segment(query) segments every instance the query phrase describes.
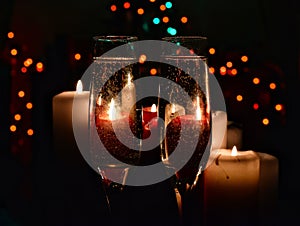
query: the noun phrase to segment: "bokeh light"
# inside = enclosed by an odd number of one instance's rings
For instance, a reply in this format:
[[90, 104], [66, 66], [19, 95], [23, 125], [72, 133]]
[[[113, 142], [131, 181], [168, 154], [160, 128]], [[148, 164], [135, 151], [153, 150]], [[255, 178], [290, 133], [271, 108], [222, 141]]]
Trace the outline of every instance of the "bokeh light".
[[18, 96], [21, 98], [23, 98], [25, 96], [25, 92], [21, 90], [21, 91], [18, 92]]
[[240, 102], [241, 101], [243, 100], [243, 96], [239, 94], [239, 95], [236, 96], [236, 100]]
[[27, 132], [28, 135], [31, 136], [35, 133], [34, 132], [33, 129], [28, 129]]
[[32, 109], [33, 105], [31, 102], [28, 102], [26, 105], [27, 110], [28, 109]]
[[263, 125], [269, 125], [270, 122], [268, 118], [263, 118], [262, 121]]
[[7, 37], [10, 39], [14, 38], [14, 33], [12, 32], [8, 32]]
[[21, 120], [21, 115], [19, 114], [15, 114], [14, 117], [15, 120], [17, 121]]

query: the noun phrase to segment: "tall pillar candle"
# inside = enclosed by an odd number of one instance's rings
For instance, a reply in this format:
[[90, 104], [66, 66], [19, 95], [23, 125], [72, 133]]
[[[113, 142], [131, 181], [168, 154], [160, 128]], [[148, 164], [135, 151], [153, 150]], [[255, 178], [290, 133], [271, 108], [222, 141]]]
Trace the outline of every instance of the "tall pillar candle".
[[[77, 91], [65, 91], [54, 96], [52, 101], [53, 113], [53, 147], [58, 158], [69, 164], [75, 164], [82, 161], [82, 157], [79, 151], [77, 143], [74, 135], [73, 126], [73, 122], [76, 123], [77, 128], [84, 137], [81, 138], [88, 142], [88, 125], [89, 103], [89, 91], [82, 91], [82, 87], [77, 86]], [[73, 103], [76, 98], [76, 108], [73, 112]], [[78, 84], [81, 84], [80, 80]]]

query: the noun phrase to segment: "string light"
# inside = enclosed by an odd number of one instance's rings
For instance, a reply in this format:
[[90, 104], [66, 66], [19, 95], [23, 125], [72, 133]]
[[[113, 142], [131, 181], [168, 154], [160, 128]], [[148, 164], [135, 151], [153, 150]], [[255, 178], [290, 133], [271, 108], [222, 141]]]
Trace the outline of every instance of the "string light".
[[210, 73], [214, 74], [215, 72], [215, 71], [214, 67], [210, 67], [209, 69]]
[[233, 66], [232, 61], [231, 63], [230, 61], [226, 63], [226, 65], [229, 69], [230, 68]]
[[157, 69], [156, 68], [152, 68], [150, 71], [151, 76], [152, 75], [156, 75], [157, 73]]
[[21, 115], [19, 114], [15, 114], [14, 117], [15, 120], [17, 121], [21, 120]]
[[156, 17], [153, 19], [153, 23], [157, 25], [158, 24], [160, 23], [160, 19]]
[[248, 61], [248, 57], [245, 55], [241, 57], [241, 61], [243, 62], [247, 62]]
[[274, 83], [270, 83], [269, 87], [271, 87], [269, 88], [273, 90], [276, 89], [276, 84]]
[[139, 8], [137, 11], [137, 12], [139, 15], [143, 15], [144, 13], [144, 9], [143, 8]]
[[276, 112], [277, 111], [281, 111], [283, 108], [282, 104], [276, 104], [275, 107]]
[[11, 53], [12, 56], [16, 56], [18, 53], [17, 49], [11, 49], [10, 53]]
[[221, 66], [220, 69], [220, 73], [221, 75], [225, 75], [226, 73], [226, 67], [225, 66]]
[[265, 125], [268, 125], [270, 123], [268, 118], [263, 118], [262, 122], [264, 126]]
[[187, 23], [188, 22], [188, 18], [186, 16], [182, 16], [184, 17], [181, 17], [181, 22], [183, 23]]
[[14, 33], [12, 32], [8, 32], [7, 36], [9, 39], [13, 39], [14, 37]]
[[232, 69], [231, 72], [232, 77], [233, 76], [237, 75], [237, 69]]
[[216, 51], [215, 50], [214, 48], [210, 48], [209, 50], [209, 54], [214, 55]]
[[44, 69], [43, 63], [42, 62], [38, 62], [36, 65], [36, 68], [37, 72], [42, 72]]
[[243, 96], [241, 95], [237, 95], [236, 98], [236, 100], [240, 102], [241, 101], [243, 100]]
[[169, 18], [166, 16], [162, 18], [162, 20], [164, 23], [168, 23], [169, 22]]
[[147, 58], [145, 54], [141, 54], [139, 58], [139, 63], [143, 64], [146, 60]]
[[111, 5], [110, 9], [111, 9], [112, 12], [115, 12], [117, 10], [117, 6], [115, 5]]
[[28, 135], [31, 136], [35, 133], [34, 132], [33, 129], [28, 129], [27, 132]]
[[123, 5], [123, 6], [125, 9], [129, 9], [130, 7], [130, 3], [129, 2], [125, 2]]
[[21, 91], [18, 92], [18, 96], [21, 98], [23, 98], [25, 96], [25, 92], [21, 90]]
[[256, 77], [254, 78], [252, 79], [254, 80], [252, 80], [255, 85], [259, 84], [260, 83], [260, 79]]
[[258, 103], [254, 103], [253, 106], [253, 107], [254, 110], [258, 110], [259, 108], [259, 104]]
[[77, 61], [81, 59], [81, 54], [77, 53], [74, 55], [75, 60], [77, 60]]
[[26, 73], [27, 72], [27, 68], [26, 67], [22, 67], [21, 70], [22, 73]]
[[31, 102], [28, 102], [26, 105], [27, 110], [28, 109], [32, 109], [33, 106]]
[[166, 6], [164, 5], [160, 5], [160, 9], [161, 11], [165, 11], [166, 10]]
[[170, 2], [166, 2], [165, 4], [166, 8], [170, 9], [171, 7], [172, 9], [172, 3]]
[[10, 127], [10, 131], [13, 132], [14, 132], [18, 129], [17, 128], [15, 125], [11, 125]]

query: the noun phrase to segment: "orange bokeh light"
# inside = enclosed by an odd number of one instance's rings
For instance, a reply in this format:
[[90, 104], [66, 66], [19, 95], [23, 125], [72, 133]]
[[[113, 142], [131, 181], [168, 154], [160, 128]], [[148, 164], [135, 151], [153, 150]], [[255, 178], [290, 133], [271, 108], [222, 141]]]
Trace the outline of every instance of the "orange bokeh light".
[[242, 62], [247, 62], [248, 61], [248, 57], [244, 55], [244, 56], [241, 57]]
[[262, 122], [264, 125], [268, 125], [269, 123], [269, 119], [268, 118], [264, 118], [262, 121]]
[[11, 49], [10, 53], [12, 54], [10, 55], [16, 56], [18, 52], [16, 49]]
[[11, 133], [12, 132], [15, 132], [17, 128], [15, 125], [11, 125], [10, 128]]
[[34, 132], [33, 129], [28, 129], [27, 132], [28, 135], [31, 136], [35, 133]]
[[139, 63], [143, 64], [145, 62], [147, 58], [145, 54], [141, 54], [143, 55], [140, 55], [139, 59]]
[[231, 72], [232, 77], [233, 76], [237, 75], [237, 69], [232, 69]]
[[210, 48], [209, 51], [209, 53], [212, 55], [216, 53], [214, 52], [216, 52], [214, 48]]
[[160, 10], [162, 11], [166, 10], [166, 6], [164, 5], [160, 5]]
[[81, 54], [77, 53], [74, 55], [75, 60], [80, 60], [81, 58]]
[[184, 16], [184, 17], [181, 18], [181, 22], [183, 23], [187, 23], [188, 22], [188, 18]]
[[140, 15], [144, 14], [144, 9], [143, 8], [139, 8], [137, 11], [138, 14]]
[[283, 108], [282, 104], [276, 104], [275, 107], [276, 112], [277, 111], [281, 111]]
[[152, 75], [156, 75], [157, 73], [157, 69], [156, 68], [152, 68], [150, 71], [151, 76]]
[[18, 96], [21, 98], [23, 98], [25, 96], [25, 92], [21, 90], [21, 91], [18, 92]]
[[21, 120], [21, 115], [19, 114], [15, 114], [14, 119], [17, 121]]
[[260, 79], [256, 77], [254, 78], [253, 79], [253, 83], [257, 85], [258, 84], [260, 83]]
[[231, 63], [230, 61], [226, 63], [226, 65], [229, 69], [230, 68], [233, 66], [232, 61]]
[[32, 109], [33, 106], [31, 102], [28, 102], [26, 105], [27, 110], [28, 109]]
[[169, 22], [169, 18], [166, 16], [162, 18], [162, 20], [164, 23], [168, 23]]
[[8, 32], [7, 37], [11, 39], [14, 38], [14, 33], [12, 32]]
[[44, 70], [44, 66], [42, 62], [38, 62], [36, 65], [36, 69], [38, 72], [42, 72]]
[[269, 88], [273, 90], [276, 89], [276, 84], [274, 83], [270, 83], [269, 87], [271, 87]]
[[210, 73], [213, 73], [211, 74], [215, 73], [215, 71], [214, 67], [210, 67], [209, 69]]
[[236, 98], [237, 101], [242, 101], [243, 100], [243, 96], [241, 95], [237, 95]]

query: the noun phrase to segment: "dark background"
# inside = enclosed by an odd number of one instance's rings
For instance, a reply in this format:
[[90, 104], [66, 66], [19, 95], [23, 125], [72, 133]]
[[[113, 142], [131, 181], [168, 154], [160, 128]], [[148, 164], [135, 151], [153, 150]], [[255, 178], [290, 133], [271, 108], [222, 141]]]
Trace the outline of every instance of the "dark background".
[[[34, 225], [45, 225], [47, 220], [50, 225], [55, 225], [55, 219], [51, 214], [64, 217], [74, 223], [86, 222], [87, 218], [102, 221], [96, 218], [98, 211], [105, 213], [106, 209], [99, 205], [103, 197], [98, 192], [97, 176], [82, 162], [85, 167], [84, 172], [76, 171], [81, 183], [72, 182], [73, 177], [67, 169], [61, 170], [56, 164], [52, 148], [52, 96], [66, 90], [74, 90], [76, 83], [91, 61], [92, 46], [91, 41], [92, 35], [113, 34], [135, 35], [142, 39], [159, 39], [167, 34], [163, 25], [154, 26], [149, 19], [154, 15], [160, 16], [160, 12], [147, 2], [131, 2], [132, 8], [138, 5], [150, 10], [142, 19], [136, 15], [134, 9], [111, 12], [109, 8], [111, 4], [120, 4], [115, 1], [37, 1], [3, 0], [0, 4], [0, 49], [1, 53], [0, 70], [1, 89], [0, 126], [1, 155], [0, 164], [1, 187], [0, 202], [0, 225]], [[300, 154], [298, 142], [299, 132], [299, 54], [299, 8], [296, 0], [280, 1], [263, 0], [259, 1], [210, 1], [189, 0], [187, 1], [173, 1], [173, 8], [169, 14], [174, 26], [178, 27], [178, 35], [200, 35], [207, 36], [211, 47], [216, 48], [216, 54], [209, 56], [209, 62], [216, 70], [215, 74], [223, 90], [227, 106], [228, 119], [241, 124], [243, 129], [243, 150], [251, 149], [272, 154], [279, 159], [279, 225], [283, 223], [291, 225], [293, 221], [299, 222], [298, 212], [299, 208], [298, 161]], [[23, 61], [28, 57], [44, 63], [45, 69], [40, 73], [32, 68], [24, 76], [19, 70]], [[219, 75], [218, 68], [230, 60], [237, 64], [239, 73], [237, 77]], [[26, 90], [26, 101], [31, 101], [34, 107], [32, 111], [24, 111], [22, 107], [24, 103], [14, 96], [19, 89]], [[10, 132], [9, 128], [13, 121], [13, 114], [22, 112], [23, 120], [19, 127], [25, 129], [15, 133]], [[256, 88], [251, 82], [254, 75], [259, 75], [263, 83]], [[285, 108], [279, 113], [275, 112], [273, 105], [281, 102]], [[268, 82], [275, 82], [278, 88], [272, 93], [267, 87]], [[253, 111], [251, 106], [257, 99], [261, 105], [260, 111]], [[237, 93], [242, 93], [245, 101], [237, 104], [235, 97]], [[20, 51], [15, 58], [9, 54], [10, 48], [16, 48]], [[178, 19], [182, 16], [186, 16], [190, 19], [186, 25], [181, 24]], [[239, 60], [243, 54], [249, 57], [247, 64], [242, 64]], [[268, 126], [262, 125], [261, 120], [265, 116], [271, 120]], [[26, 135], [26, 128], [34, 128], [34, 135], [30, 137]], [[74, 54], [79, 52], [83, 58], [79, 61], [74, 61]], [[7, 38], [8, 31], [13, 31], [15, 36], [12, 40]], [[63, 206], [59, 201], [62, 194], [66, 194]], [[143, 22], [148, 23], [148, 30], [143, 29]], [[64, 212], [67, 207], [76, 210]], [[90, 205], [94, 208], [82, 208]]]

